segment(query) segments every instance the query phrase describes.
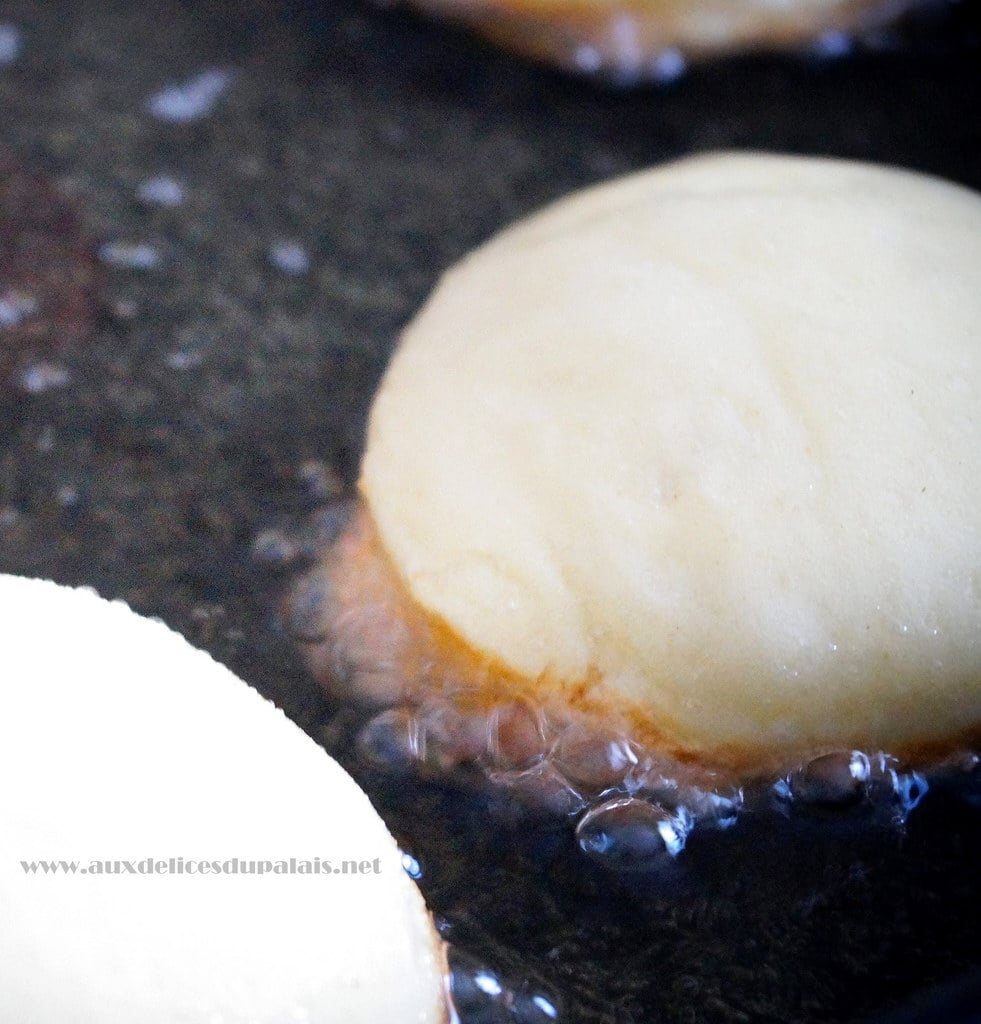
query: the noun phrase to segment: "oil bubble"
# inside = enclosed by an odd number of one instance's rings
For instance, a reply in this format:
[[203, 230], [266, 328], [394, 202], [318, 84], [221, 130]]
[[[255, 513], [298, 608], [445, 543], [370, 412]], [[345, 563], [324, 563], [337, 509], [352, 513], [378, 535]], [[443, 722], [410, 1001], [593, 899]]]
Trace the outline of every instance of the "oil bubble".
[[788, 781], [790, 796], [801, 803], [826, 806], [854, 804], [865, 795], [871, 775], [871, 765], [868, 756], [859, 751], [829, 753], [813, 759], [791, 774]]
[[683, 793], [684, 806], [688, 808], [700, 826], [709, 826], [719, 829], [728, 829], [735, 825], [745, 804], [743, 788], [735, 787], [727, 791], [704, 790], [697, 787], [687, 787]]
[[431, 707], [416, 715], [418, 733], [417, 746], [417, 758], [428, 766], [439, 771], [448, 771], [468, 759], [472, 758], [472, 751], [467, 749], [467, 724], [463, 716], [450, 707]]
[[549, 1024], [560, 1019], [560, 1004], [557, 997], [530, 985], [526, 985], [515, 995], [512, 1005], [512, 1018], [516, 1024]]
[[576, 830], [576, 837], [581, 850], [593, 859], [616, 871], [646, 871], [655, 869], [676, 857], [683, 849], [692, 824], [691, 814], [681, 807], [672, 812], [655, 803], [630, 797], [619, 797], [607, 801], [591, 809], [580, 820]]
[[652, 59], [650, 66], [651, 78], [656, 82], [664, 84], [676, 81], [682, 77], [687, 71], [687, 61], [682, 51], [676, 48], [668, 48], [663, 50]]
[[202, 72], [180, 83], [171, 83], [152, 96], [147, 102], [147, 109], [157, 119], [173, 123], [184, 123], [197, 120], [209, 114], [223, 94], [227, 91], [234, 78], [234, 72], [229, 69], [210, 69]]
[[639, 749], [631, 741], [615, 736], [599, 736], [595, 731], [577, 723], [564, 729], [555, 746], [553, 757], [560, 770], [573, 782], [595, 792], [623, 784], [627, 775], [635, 770], [639, 764]]
[[903, 818], [917, 807], [928, 791], [929, 786], [925, 778], [921, 773], [913, 771], [906, 773], [897, 773], [893, 778], [894, 791], [898, 802], [898, 809]]
[[0, 328], [8, 328], [18, 326], [35, 315], [38, 311], [38, 303], [35, 297], [27, 292], [12, 289], [8, 289], [0, 294]]
[[99, 259], [105, 264], [123, 269], [146, 271], [152, 270], [158, 267], [162, 261], [160, 250], [149, 243], [138, 242], [112, 241], [105, 243], [99, 247], [98, 252]]
[[0, 66], [12, 63], [19, 57], [22, 47], [22, 35], [20, 29], [15, 25], [5, 22], [0, 24]]
[[55, 491], [55, 501], [62, 507], [68, 509], [72, 508], [78, 505], [82, 498], [80, 490], [76, 485], [70, 483], [66, 483], [57, 487]]
[[40, 394], [55, 388], [65, 387], [70, 381], [70, 375], [67, 369], [57, 364], [46, 362], [38, 362], [25, 367], [21, 372], [18, 379], [19, 387], [25, 392], [31, 394]]
[[321, 500], [326, 500], [337, 498], [344, 490], [343, 482], [335, 471], [325, 461], [318, 459], [306, 459], [297, 467], [296, 476], [299, 482], [312, 497]]
[[294, 592], [287, 613], [285, 626], [289, 635], [299, 642], [308, 643], [317, 643], [323, 641], [329, 632], [325, 611], [329, 595], [329, 587], [326, 581], [316, 574], [312, 574], [301, 582]]
[[159, 175], [145, 180], [137, 188], [137, 198], [146, 205], [164, 208], [175, 208], [181, 205], [185, 199], [185, 190], [183, 185], [175, 179], [165, 175]]
[[893, 824], [900, 825], [904, 824], [908, 816], [919, 804], [929, 790], [929, 784], [925, 776], [917, 771], [903, 769], [897, 759], [881, 752], [872, 762], [871, 797], [876, 807], [890, 817]]
[[491, 714], [488, 726], [487, 754], [494, 765], [501, 769], [527, 767], [540, 761], [544, 757], [546, 749], [544, 726], [541, 714], [525, 702], [515, 701], [495, 707]]
[[254, 562], [275, 571], [282, 571], [296, 565], [304, 555], [304, 549], [295, 537], [280, 529], [271, 528], [262, 531], [254, 538], [251, 547], [251, 556]]
[[583, 44], [577, 47], [573, 55], [573, 60], [576, 68], [580, 71], [586, 74], [593, 74], [599, 72], [603, 65], [602, 55], [596, 47], [587, 44]]
[[340, 536], [349, 522], [352, 514], [352, 502], [348, 500], [334, 500], [316, 511], [310, 518], [309, 529], [313, 542], [319, 546], [328, 546], [334, 543]]
[[0, 531], [8, 530], [14, 527], [21, 519], [21, 514], [19, 510], [8, 505], [0, 507]]
[[408, 770], [426, 757], [426, 738], [414, 713], [409, 708], [392, 708], [375, 716], [361, 729], [357, 739], [358, 750], [367, 761], [374, 766], [391, 772], [400, 773]]
[[498, 976], [478, 960], [458, 950], [451, 949], [449, 958], [450, 964], [449, 990], [454, 1009], [461, 1024], [510, 1024], [513, 1020], [509, 1010], [510, 999], [504, 985]]
[[406, 851], [400, 851], [401, 855], [401, 861], [403, 869], [413, 880], [418, 881], [422, 879], [423, 875], [422, 867], [417, 859], [411, 854]]
[[528, 769], [488, 773], [491, 781], [508, 789], [519, 799], [531, 806], [540, 808], [561, 817], [571, 817], [583, 811], [587, 804], [586, 799], [549, 762], [541, 762]]
[[275, 268], [288, 275], [298, 277], [307, 274], [310, 269], [310, 258], [305, 248], [298, 242], [291, 240], [279, 240], [270, 245], [267, 254], [269, 261]]
[[850, 55], [855, 49], [855, 41], [853, 37], [844, 32], [831, 30], [818, 36], [811, 46], [811, 51], [815, 57], [827, 60], [839, 59]]
[[164, 355], [164, 363], [168, 368], [178, 371], [184, 371], [193, 369], [201, 365], [204, 360], [204, 354], [199, 350], [191, 348], [180, 347]]

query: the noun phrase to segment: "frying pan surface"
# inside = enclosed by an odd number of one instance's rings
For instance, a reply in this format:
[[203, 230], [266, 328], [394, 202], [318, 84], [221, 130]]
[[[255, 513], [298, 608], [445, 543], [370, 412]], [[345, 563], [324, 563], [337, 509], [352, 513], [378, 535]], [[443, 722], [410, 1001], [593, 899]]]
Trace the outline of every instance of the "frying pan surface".
[[[30, 223], [36, 256], [53, 262], [68, 311], [56, 337], [19, 335], [0, 394], [0, 569], [88, 585], [169, 622], [273, 699], [352, 768], [417, 864], [424, 891], [453, 947], [463, 982], [479, 966], [496, 973], [515, 998], [508, 1010], [472, 991], [468, 1020], [549, 1020], [546, 1003], [566, 1022], [788, 1022], [979, 1018], [981, 814], [956, 792], [932, 792], [902, 834], [865, 829], [848, 820], [747, 822], [729, 833], [696, 838], [670, 877], [617, 877], [581, 860], [565, 823], [528, 818], [502, 797], [445, 779], [390, 779], [350, 754], [351, 721], [309, 682], [275, 612], [289, 573], [273, 571], [261, 553], [296, 536], [338, 479], [349, 488], [356, 475], [368, 403], [399, 331], [446, 267], [503, 225], [576, 187], [693, 151], [735, 147], [854, 157], [921, 169], [981, 189], [979, 8], [966, 4], [934, 10], [842, 57], [748, 56], [697, 66], [671, 85], [630, 91], [533, 66], [413, 13], [346, 0], [240, 3], [114, 0], [0, 0], [11, 58], [0, 65], [0, 167], [6, 182], [32, 180], [49, 216]], [[180, 120], [160, 97], [213, 90], [210, 111]], [[4, 231], [28, 231], [22, 205], [0, 211]]]

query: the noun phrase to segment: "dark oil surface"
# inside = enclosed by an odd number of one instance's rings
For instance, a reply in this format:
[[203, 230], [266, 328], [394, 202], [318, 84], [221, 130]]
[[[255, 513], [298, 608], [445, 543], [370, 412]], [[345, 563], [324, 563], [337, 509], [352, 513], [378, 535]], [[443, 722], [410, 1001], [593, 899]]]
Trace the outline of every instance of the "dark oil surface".
[[[356, 759], [346, 718], [310, 683], [276, 617], [277, 599], [286, 582], [255, 561], [253, 542], [264, 530], [294, 531], [325, 499], [323, 480], [355, 477], [368, 403], [398, 332], [448, 265], [505, 224], [575, 187], [696, 150], [737, 147], [837, 155], [900, 164], [981, 188], [981, 90], [978, 7], [967, 3], [917, 18], [900, 37], [879, 37], [845, 58], [745, 57], [697, 67], [671, 86], [626, 92], [534, 67], [419, 17], [359, 3], [75, 0], [0, 0], [0, 26], [16, 29], [17, 51], [0, 68], [0, 173], [40, 175], [78, 219], [71, 236], [38, 234], [39, 255], [62, 260], [65, 282], [101, 252], [98, 305], [78, 307], [77, 329], [40, 352], [50, 365], [27, 387], [18, 354], [0, 391], [0, 570], [87, 584], [160, 617], [224, 661], [329, 746], [357, 775], [420, 870], [423, 889], [454, 947], [517, 991], [549, 993], [561, 1020], [572, 1022], [854, 1021], [885, 1012], [981, 965], [981, 812], [957, 792], [931, 791], [902, 832], [864, 828], [845, 816], [745, 818], [729, 831], [693, 835], [683, 855], [662, 873], [614, 876], [583, 858], [566, 823], [532, 818], [501, 795], [440, 779], [390, 777]], [[172, 83], [194, 83], [206, 71], [225, 75], [210, 112], [184, 122], [163, 120], [151, 100]], [[146, 183], [161, 176], [180, 185], [181, 202], [167, 206]], [[25, 223], [5, 208], [2, 225]]]

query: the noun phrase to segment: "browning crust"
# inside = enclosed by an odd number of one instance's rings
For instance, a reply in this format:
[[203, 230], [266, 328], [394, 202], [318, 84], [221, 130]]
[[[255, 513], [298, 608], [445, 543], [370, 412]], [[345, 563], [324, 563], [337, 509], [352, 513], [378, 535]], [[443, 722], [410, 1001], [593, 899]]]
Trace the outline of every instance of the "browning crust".
[[[777, 776], [814, 757], [850, 747], [867, 750], [881, 746], [874, 737], [848, 735], [835, 747], [824, 744], [700, 747], [680, 740], [676, 724], [656, 717], [644, 706], [603, 690], [600, 673], [592, 668], [584, 679], [562, 680], [547, 675], [526, 679], [499, 660], [467, 643], [444, 621], [416, 604], [384, 548], [368, 507], [359, 500], [344, 533], [323, 554], [316, 573], [328, 583], [325, 637], [307, 648], [307, 659], [322, 685], [329, 689], [349, 688], [355, 698], [412, 704], [437, 696], [448, 698], [459, 710], [480, 715], [519, 701], [541, 710], [558, 730], [577, 721], [598, 735], [621, 735], [651, 752], [721, 783]], [[930, 765], [957, 751], [981, 747], [981, 728], [972, 728], [943, 740], [910, 744], [887, 752], [909, 765]], [[393, 682], [387, 698], [360, 685], [359, 678], [372, 676], [371, 660], [384, 664]], [[364, 629], [346, 637], [337, 627], [358, 607], [373, 610]]]

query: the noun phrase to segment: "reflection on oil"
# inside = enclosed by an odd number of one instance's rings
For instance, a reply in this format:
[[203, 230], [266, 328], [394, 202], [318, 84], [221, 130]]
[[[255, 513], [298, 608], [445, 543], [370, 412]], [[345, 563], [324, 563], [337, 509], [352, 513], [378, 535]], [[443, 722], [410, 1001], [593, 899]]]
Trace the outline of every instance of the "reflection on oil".
[[0, 66], [12, 63], [17, 59], [20, 54], [22, 43], [21, 32], [16, 25], [0, 22]]
[[217, 103], [229, 88], [234, 80], [236, 74], [231, 68], [205, 70], [182, 82], [169, 84], [151, 97], [147, 102], [147, 109], [151, 115], [162, 121], [181, 123], [195, 121], [210, 114]]

